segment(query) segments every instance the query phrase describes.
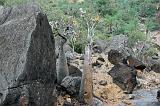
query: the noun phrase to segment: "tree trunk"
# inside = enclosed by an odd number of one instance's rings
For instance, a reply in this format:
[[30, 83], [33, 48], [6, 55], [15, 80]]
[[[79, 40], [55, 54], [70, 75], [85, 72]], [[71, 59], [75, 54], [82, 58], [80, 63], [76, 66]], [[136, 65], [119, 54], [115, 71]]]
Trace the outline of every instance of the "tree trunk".
[[57, 63], [58, 61], [57, 70], [57, 80], [58, 84], [61, 84], [61, 82], [65, 77], [69, 75], [68, 67], [67, 62], [66, 55], [65, 57], [64, 45], [66, 41], [62, 41], [65, 39], [61, 38], [60, 42], [61, 42], [59, 46], [59, 57]]
[[87, 104], [88, 106], [91, 105], [93, 96], [93, 86], [92, 77], [92, 73], [91, 58], [91, 48], [88, 44], [85, 48], [84, 64], [82, 78], [81, 82], [81, 86], [80, 90], [79, 95], [80, 102]]

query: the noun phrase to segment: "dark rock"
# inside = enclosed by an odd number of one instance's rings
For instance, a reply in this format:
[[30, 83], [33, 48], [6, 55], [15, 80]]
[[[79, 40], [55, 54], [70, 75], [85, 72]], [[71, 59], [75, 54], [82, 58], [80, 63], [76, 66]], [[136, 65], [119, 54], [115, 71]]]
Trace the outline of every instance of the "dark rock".
[[115, 65], [118, 65], [119, 63], [123, 63], [123, 61], [124, 57], [123, 57], [122, 53], [121, 53], [116, 50], [111, 49], [108, 53], [108, 58], [109, 62]]
[[134, 94], [130, 94], [128, 95], [129, 99], [134, 99], [135, 97], [135, 95]]
[[80, 60], [84, 60], [84, 56], [83, 54], [80, 58]]
[[125, 35], [115, 35], [117, 36], [112, 36], [112, 37], [107, 46], [106, 45], [105, 53], [108, 54], [108, 52], [112, 49], [116, 50], [121, 53], [124, 55], [122, 56], [129, 56], [131, 54], [131, 50], [132, 49], [128, 48], [128, 37]]
[[99, 84], [104, 86], [107, 85], [107, 81], [105, 80], [101, 80], [99, 83]]
[[67, 101], [64, 101], [63, 106], [74, 106], [74, 104]]
[[160, 103], [160, 90], [158, 90], [157, 93], [157, 97], [156, 97]]
[[100, 53], [104, 52], [105, 49], [108, 43], [106, 42], [108, 41], [102, 40], [98, 40], [100, 39], [96, 40], [97, 41], [93, 42], [93, 48], [92, 49], [94, 53]]
[[103, 62], [105, 62], [104, 58], [102, 57], [98, 57], [97, 61], [98, 60], [99, 60]]
[[92, 49], [93, 51], [93, 53], [102, 53], [102, 47], [99, 45], [94, 45]]
[[[50, 105], [56, 100], [53, 95], [51, 95], [54, 88], [54, 83], [56, 80], [56, 66], [54, 38], [52, 34], [52, 31], [47, 19], [46, 15], [42, 13], [38, 6], [34, 4], [26, 4], [28, 5], [17, 6], [19, 7], [4, 8], [3, 13], [0, 17], [0, 61], [0, 91], [3, 95], [2, 100], [3, 98], [3, 106], [11, 106], [18, 105], [19, 100], [20, 96], [23, 91], [23, 85], [28, 85], [29, 94], [29, 98], [33, 98], [34, 106], [41, 106]], [[32, 83], [36, 81], [37, 83]], [[31, 101], [33, 100], [28, 100]]]
[[82, 72], [76, 67], [72, 65], [68, 64], [69, 75], [73, 77], [77, 76], [81, 77], [82, 76]]
[[125, 65], [117, 65], [115, 66], [108, 72], [111, 77], [113, 78], [113, 82], [117, 84], [121, 89], [126, 90], [127, 90], [127, 93], [132, 93], [133, 90], [137, 84], [136, 74], [136, 70], [133, 69]]
[[78, 95], [79, 93], [79, 91], [81, 83], [81, 77], [74, 77], [68, 76], [66, 77], [62, 80], [61, 85], [64, 89], [65, 90], [71, 95]]
[[93, 61], [92, 66], [96, 66], [100, 68], [103, 64], [100, 62], [96, 60], [96, 62], [94, 62]]
[[156, 63], [151, 66], [151, 70], [157, 73], [160, 73], [160, 63]]
[[135, 68], [143, 71], [146, 67], [142, 62], [135, 58], [131, 56], [128, 56], [127, 59], [127, 65], [131, 67], [135, 67]]

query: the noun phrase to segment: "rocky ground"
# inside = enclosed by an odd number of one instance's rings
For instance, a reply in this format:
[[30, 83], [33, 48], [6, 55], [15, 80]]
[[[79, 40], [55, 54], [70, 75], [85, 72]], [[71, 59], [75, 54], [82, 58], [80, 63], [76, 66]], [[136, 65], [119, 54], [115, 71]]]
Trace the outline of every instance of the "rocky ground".
[[[115, 106], [113, 105], [117, 106], [121, 104], [129, 106], [129, 105], [133, 105], [132, 100], [136, 96], [133, 94], [125, 94], [123, 90], [113, 82], [112, 77], [106, 72], [109, 72], [114, 65], [111, 64], [108, 60], [107, 55], [103, 54], [104, 53], [98, 54], [99, 53], [96, 53], [92, 54], [93, 75], [93, 89], [94, 95], [103, 100], [103, 105], [106, 106], [110, 106], [108, 105]], [[141, 89], [156, 89], [160, 87], [160, 74], [152, 71], [149, 72], [145, 71], [139, 75], [137, 79], [138, 79], [138, 85], [135, 89], [134, 91]], [[63, 103], [70, 102], [75, 102], [76, 105], [74, 106], [76, 106], [80, 105], [77, 101], [69, 95], [67, 94], [63, 95], [62, 97], [62, 95], [58, 97], [58, 105], [56, 106], [63, 106]], [[73, 59], [70, 63], [75, 66], [82, 70], [83, 66], [83, 56], [79, 54], [76, 54], [75, 59]], [[103, 106], [101, 105], [94, 105], [97, 106]], [[78, 103], [76, 104], [76, 101]]]

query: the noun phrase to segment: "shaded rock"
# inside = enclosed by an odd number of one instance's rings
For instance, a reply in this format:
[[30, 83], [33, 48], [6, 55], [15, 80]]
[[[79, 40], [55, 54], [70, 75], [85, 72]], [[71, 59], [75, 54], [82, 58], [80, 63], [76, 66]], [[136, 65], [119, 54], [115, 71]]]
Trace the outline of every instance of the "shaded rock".
[[151, 70], [155, 72], [160, 73], [160, 63], [156, 63], [151, 66]]
[[98, 60], [104, 62], [106, 61], [104, 59], [102, 56], [98, 57], [97, 61]]
[[132, 93], [133, 90], [137, 84], [136, 74], [136, 70], [133, 69], [125, 65], [116, 65], [118, 66], [114, 66], [108, 73], [113, 78], [113, 82], [115, 83], [120, 87], [122, 88], [120, 89], [127, 90], [128, 93]]
[[[18, 101], [23, 90], [21, 85], [28, 85], [28, 90], [31, 89], [36, 92], [29, 93], [30, 97], [34, 97], [32, 101], [36, 101], [34, 106], [43, 106], [47, 104], [51, 104], [57, 99], [51, 97], [52, 91], [54, 88], [54, 83], [56, 79], [55, 48], [54, 42], [54, 38], [52, 34], [52, 31], [47, 19], [46, 15], [42, 13], [38, 6], [34, 4], [26, 4], [28, 5], [17, 6], [19, 7], [4, 8], [3, 13], [0, 17], [0, 61], [0, 91], [3, 95], [3, 106], [9, 106], [18, 105]], [[33, 82], [35, 81], [39, 82], [38, 87]], [[50, 91], [49, 89], [47, 85], [50, 85]], [[48, 95], [44, 95], [45, 94], [50, 94]]]
[[84, 60], [84, 56], [83, 54], [80, 58], [80, 60]]
[[103, 106], [103, 102], [100, 100], [94, 97], [93, 98], [92, 106]]
[[102, 47], [99, 45], [94, 45], [92, 49], [94, 53], [102, 53]]
[[63, 106], [74, 106], [74, 104], [70, 102], [66, 101], [64, 101]]
[[92, 63], [92, 67], [93, 66], [101, 67], [103, 64], [99, 61], [96, 60], [96, 61]]
[[93, 42], [93, 48], [92, 49], [94, 53], [100, 53], [104, 52], [105, 49], [108, 43], [106, 42], [108, 41], [102, 40], [95, 40], [97, 41]]
[[131, 51], [128, 47], [128, 37], [125, 35], [115, 35], [117, 36], [113, 36], [112, 38], [109, 42], [107, 46], [106, 47], [105, 52], [107, 55], [109, 51], [113, 49], [116, 50], [121, 53], [125, 56], [129, 56]]
[[75, 59], [76, 58], [74, 54], [75, 53], [73, 53], [70, 51], [66, 51], [65, 55], [68, 61], [69, 59], [69, 61]]
[[131, 94], [129, 94], [128, 97], [130, 99], [134, 99], [135, 97], [135, 95]]
[[131, 67], [135, 67], [135, 68], [140, 70], [142, 71], [147, 67], [143, 64], [144, 63], [135, 58], [131, 56], [128, 56], [127, 59], [127, 65]]
[[70, 94], [73, 95], [78, 95], [79, 93], [80, 86], [81, 82], [81, 77], [74, 77], [68, 76], [66, 77], [62, 80], [61, 85], [64, 89], [65, 90]]
[[73, 77], [77, 76], [81, 77], [82, 76], [82, 72], [76, 67], [72, 65], [68, 64], [69, 74], [69, 75]]
[[117, 50], [111, 49], [108, 53], [108, 58], [109, 62], [115, 65], [118, 65], [119, 63], [123, 63], [124, 55], [123, 57], [122, 53], [118, 52]]
[[99, 83], [99, 84], [104, 86], [107, 85], [107, 81], [105, 80], [101, 80]]
[[157, 93], [157, 97], [156, 97], [160, 103], [160, 90], [158, 90]]

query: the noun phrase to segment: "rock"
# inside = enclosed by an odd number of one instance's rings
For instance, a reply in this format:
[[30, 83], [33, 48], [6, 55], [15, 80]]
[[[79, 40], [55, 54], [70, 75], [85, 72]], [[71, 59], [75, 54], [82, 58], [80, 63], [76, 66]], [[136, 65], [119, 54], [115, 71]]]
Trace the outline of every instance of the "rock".
[[106, 61], [104, 59], [102, 56], [98, 57], [97, 61], [98, 60], [104, 62]]
[[127, 65], [131, 67], [135, 67], [135, 68], [140, 70], [143, 71], [146, 67], [141, 61], [131, 56], [128, 56], [127, 59]]
[[92, 63], [92, 67], [93, 66], [101, 67], [103, 65], [100, 61], [96, 60], [96, 61]]
[[92, 106], [103, 106], [103, 102], [100, 100], [94, 97], [93, 98]]
[[123, 103], [124, 103], [128, 106], [132, 106], [132, 102], [128, 100], [124, 100]]
[[63, 106], [74, 106], [74, 104], [70, 102], [66, 101], [64, 101]]
[[70, 94], [73, 95], [78, 95], [79, 93], [79, 91], [81, 83], [81, 77], [74, 77], [68, 76], [66, 77], [62, 80], [61, 85], [64, 89], [65, 90]]
[[74, 60], [76, 57], [73, 55], [75, 54], [70, 51], [66, 51], [65, 55], [68, 61], [69, 60]]
[[131, 94], [128, 95], [129, 99], [134, 99], [135, 97], [135, 95]]
[[108, 41], [102, 40], [98, 40], [100, 39], [96, 40], [97, 41], [93, 42], [93, 48], [92, 48], [94, 53], [100, 53], [104, 52], [105, 49], [108, 43], [106, 42]]
[[108, 58], [109, 62], [115, 65], [120, 64], [118, 63], [123, 63], [124, 56], [122, 55], [123, 54], [118, 51], [113, 49], [111, 49], [108, 53]]
[[109, 51], [113, 49], [116, 50], [121, 53], [125, 56], [129, 56], [131, 52], [130, 48], [128, 48], [128, 37], [125, 35], [116, 35], [115, 37], [114, 35], [107, 45], [105, 49], [105, 53], [108, 54]]
[[82, 72], [76, 67], [72, 65], [68, 64], [69, 74], [70, 76], [75, 77], [77, 76], [82, 77]]
[[160, 73], [160, 63], [156, 63], [151, 66], [151, 70], [157, 73]]
[[30, 92], [29, 97], [33, 97], [29, 104], [34, 100], [34, 106], [42, 106], [49, 105], [53, 104], [56, 99], [55, 95], [51, 95], [54, 88], [54, 83], [56, 80], [56, 69], [54, 37], [52, 34], [52, 31], [47, 19], [46, 15], [42, 13], [38, 6], [34, 4], [26, 4], [28, 5], [23, 5], [16, 7], [4, 8], [3, 13], [0, 17], [0, 61], [0, 93], [2, 93], [3, 106], [9, 106], [18, 105], [20, 95], [23, 90], [23, 85], [27, 85]]
[[107, 85], [107, 81], [105, 80], [101, 80], [99, 83], [99, 84], [104, 86]]
[[127, 90], [128, 93], [132, 93], [133, 90], [137, 84], [136, 74], [136, 70], [133, 69], [127, 66], [122, 64], [123, 65], [118, 65], [113, 67], [108, 73], [113, 79], [114, 84], [115, 83], [120, 87], [122, 88], [120, 89]]
[[81, 55], [80, 60], [84, 60], [84, 55]]
[[158, 90], [157, 93], [157, 97], [156, 97], [159, 102], [160, 102], [160, 90]]
[[94, 45], [92, 49], [93, 51], [93, 53], [102, 53], [102, 47], [99, 45]]

